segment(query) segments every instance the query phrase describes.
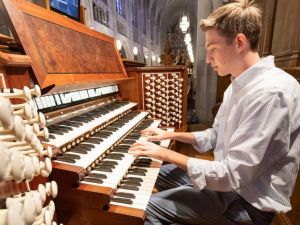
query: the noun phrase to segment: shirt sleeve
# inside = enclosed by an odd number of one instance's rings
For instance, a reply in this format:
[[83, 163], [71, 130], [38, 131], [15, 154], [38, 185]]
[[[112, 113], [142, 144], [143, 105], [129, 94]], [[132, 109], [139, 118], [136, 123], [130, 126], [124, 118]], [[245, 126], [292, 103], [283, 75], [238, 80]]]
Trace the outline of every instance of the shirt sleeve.
[[223, 103], [222, 103], [219, 109], [213, 124], [212, 128], [207, 129], [204, 131], [192, 132], [197, 143], [198, 144], [192, 146], [199, 152], [202, 153], [210, 150], [214, 148], [215, 148], [217, 140], [218, 134], [219, 125], [219, 121], [223, 114], [223, 107], [224, 109]]
[[237, 128], [231, 137], [228, 149], [226, 149], [227, 154], [223, 161], [209, 161], [198, 159], [190, 158], [187, 165], [188, 173], [195, 187], [201, 189], [205, 188], [216, 191], [230, 191], [235, 190], [250, 183], [257, 178], [271, 167], [284, 155], [288, 152], [289, 148], [290, 126], [291, 115], [288, 98], [283, 95], [285, 94], [278, 92], [273, 93], [257, 93], [253, 95], [246, 100], [239, 120]]

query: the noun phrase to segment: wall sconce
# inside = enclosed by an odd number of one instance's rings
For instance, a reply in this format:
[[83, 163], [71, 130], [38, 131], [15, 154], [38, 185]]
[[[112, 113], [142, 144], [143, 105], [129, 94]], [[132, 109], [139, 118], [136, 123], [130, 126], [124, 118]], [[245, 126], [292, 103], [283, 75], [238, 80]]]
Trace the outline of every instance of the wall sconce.
[[121, 50], [122, 48], [122, 44], [121, 40], [116, 40], [116, 46], [118, 50]]
[[155, 55], [152, 55], [152, 61], [155, 61], [156, 59]]
[[133, 54], [136, 55], [138, 54], [138, 48], [134, 46], [133, 49]]
[[157, 59], [158, 64], [159, 63], [161, 62], [161, 58], [159, 56]]

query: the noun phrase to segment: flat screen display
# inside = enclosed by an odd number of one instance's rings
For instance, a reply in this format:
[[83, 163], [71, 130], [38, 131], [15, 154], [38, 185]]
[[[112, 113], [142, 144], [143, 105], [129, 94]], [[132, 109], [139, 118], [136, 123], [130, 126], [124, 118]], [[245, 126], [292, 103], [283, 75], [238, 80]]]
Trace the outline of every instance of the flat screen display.
[[80, 0], [50, 0], [50, 6], [51, 10], [52, 10], [67, 16], [71, 18], [79, 21], [80, 19]]

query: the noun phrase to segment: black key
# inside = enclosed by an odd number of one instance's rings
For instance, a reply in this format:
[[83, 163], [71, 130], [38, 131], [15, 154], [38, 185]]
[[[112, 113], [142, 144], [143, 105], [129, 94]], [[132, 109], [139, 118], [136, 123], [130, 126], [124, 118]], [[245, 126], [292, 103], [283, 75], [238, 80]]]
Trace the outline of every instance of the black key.
[[133, 190], [137, 191], [140, 189], [138, 187], [130, 185], [122, 185], [121, 184], [120, 189]]
[[102, 162], [101, 162], [95, 166], [97, 167], [95, 168], [99, 167], [97, 168], [101, 167], [105, 167], [113, 169], [117, 166], [110, 164], [106, 164]]
[[115, 148], [117, 149], [114, 149], [110, 152], [117, 153], [128, 153], [128, 149], [123, 149]]
[[125, 179], [122, 183], [123, 186], [123, 184], [126, 185], [130, 185], [140, 187], [141, 185], [141, 183], [140, 182], [130, 181], [125, 181]]
[[62, 129], [66, 131], [72, 131], [73, 129], [73, 128], [68, 126], [64, 126], [58, 125], [58, 129]]
[[55, 136], [51, 134], [49, 134], [49, 139], [55, 139]]
[[103, 142], [103, 138], [102, 137], [104, 136], [98, 133], [95, 133], [95, 135], [94, 133], [92, 137], [97, 137], [97, 138], [102, 140]]
[[78, 149], [80, 148], [76, 149], [70, 149], [69, 153], [70, 152], [78, 153], [81, 154], [87, 154], [88, 152], [88, 151], [84, 149]]
[[105, 160], [101, 162], [105, 163], [107, 165], [118, 165], [118, 162], [115, 161]]
[[63, 135], [64, 133], [64, 132], [57, 130], [52, 129], [50, 130], [49, 131], [49, 132], [54, 134]]
[[112, 155], [120, 157], [124, 157], [125, 155], [121, 153], [111, 153], [108, 155]]
[[129, 205], [133, 204], [133, 201], [129, 199], [123, 198], [112, 198], [112, 202], [124, 203], [125, 204], [131, 204]]
[[120, 193], [115, 193], [114, 196], [122, 197], [127, 198], [135, 199], [136, 197], [134, 194], [130, 193], [122, 192], [118, 192]]
[[86, 177], [82, 179], [84, 180], [82, 181], [85, 181], [95, 183], [99, 183], [99, 184], [103, 183], [103, 180], [99, 178], [90, 177]]
[[119, 160], [123, 160], [121, 159], [125, 156], [120, 156], [116, 154], [118, 153], [115, 154], [114, 152], [113, 154], [109, 154], [106, 158], [107, 159], [112, 159]]
[[79, 147], [77, 148], [83, 148], [89, 150], [93, 149], [94, 148], [96, 147], [92, 144], [86, 143], [87, 142], [83, 142], [81, 143], [77, 146], [73, 147], [75, 148]]
[[96, 165], [101, 165], [109, 167], [115, 168], [116, 164], [114, 164], [109, 161], [103, 161], [98, 164]]
[[144, 180], [142, 178], [132, 177], [127, 177], [123, 180], [126, 181], [127, 180], [132, 181], [141, 182]]
[[79, 155], [70, 153], [68, 153], [61, 156], [69, 157], [75, 159], [80, 159], [81, 157]]
[[92, 137], [88, 139], [84, 142], [96, 144], [100, 144], [102, 141], [102, 139], [92, 138]]
[[150, 163], [132, 163], [132, 166], [135, 166], [149, 168], [150, 167]]
[[152, 159], [150, 158], [139, 158], [134, 162], [140, 162], [147, 163], [151, 163], [152, 161]]
[[106, 179], [108, 177], [104, 174], [95, 173], [91, 173], [87, 175], [89, 176], [87, 177], [93, 177], [102, 179]]
[[136, 175], [141, 176], [146, 176], [146, 173], [142, 172], [129, 171], [128, 174]]
[[75, 163], [76, 161], [74, 159], [68, 158], [58, 158], [55, 160], [59, 161], [71, 163]]
[[130, 168], [129, 171], [138, 172], [145, 172], [146, 174], [147, 170], [146, 169], [140, 168]]
[[134, 140], [123, 140], [121, 143], [121, 144], [130, 145], [134, 144], [136, 141]]
[[128, 150], [130, 147], [131, 146], [125, 145], [119, 145], [115, 148], [118, 149], [124, 149]]
[[112, 172], [112, 169], [107, 167], [95, 167], [94, 170], [97, 171], [108, 172]]

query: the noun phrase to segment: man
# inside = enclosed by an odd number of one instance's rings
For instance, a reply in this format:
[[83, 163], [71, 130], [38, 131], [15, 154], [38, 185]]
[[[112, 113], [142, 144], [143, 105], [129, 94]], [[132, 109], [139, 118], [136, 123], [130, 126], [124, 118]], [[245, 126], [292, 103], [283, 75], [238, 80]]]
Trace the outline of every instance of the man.
[[248, 224], [263, 225], [270, 224], [276, 212], [288, 212], [291, 208], [290, 199], [298, 172], [300, 153], [300, 87], [295, 79], [283, 71], [275, 67], [273, 55], [260, 60], [257, 49], [261, 28], [261, 12], [253, 3], [246, 0], [241, 0], [223, 6], [214, 11], [208, 18], [201, 21], [201, 27], [206, 37], [207, 61], [220, 76], [231, 74], [232, 83], [224, 94], [224, 100], [216, 117], [212, 128], [202, 132], [186, 133], [167, 132], [157, 129], [150, 129], [142, 132], [149, 135], [148, 140], [157, 140], [172, 139], [192, 144], [200, 153], [214, 148], [215, 161], [209, 161], [191, 158], [158, 146], [150, 142], [139, 142], [133, 145], [129, 152], [135, 155], [145, 155], [172, 163], [162, 167], [156, 185], [159, 191], [151, 197], [147, 210], [147, 218], [145, 224], [170, 224], [175, 223], [186, 224], [217, 225]]

